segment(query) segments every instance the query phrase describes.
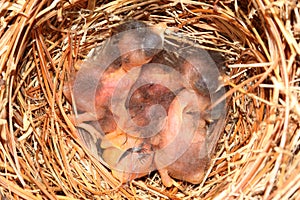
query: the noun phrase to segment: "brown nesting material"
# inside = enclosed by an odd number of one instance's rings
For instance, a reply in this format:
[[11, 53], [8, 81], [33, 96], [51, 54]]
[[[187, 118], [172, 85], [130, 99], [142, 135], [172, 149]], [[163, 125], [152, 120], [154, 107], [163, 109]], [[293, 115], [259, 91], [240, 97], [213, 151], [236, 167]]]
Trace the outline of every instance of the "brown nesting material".
[[[215, 199], [241, 198], [250, 199], [295, 199], [300, 196], [300, 141], [299, 121], [300, 113], [299, 99], [300, 61], [300, 4], [296, 1], [280, 1], [274, 2], [258, 0], [248, 1], [207, 1], [203, 2], [189, 1], [121, 1], [104, 2], [88, 1], [29, 1], [0, 1], [0, 8], [0, 79], [0, 127], [1, 133], [0, 156], [0, 192], [2, 196], [11, 199], [83, 199], [113, 199], [127, 198], [148, 199], [152, 198], [171, 199], [188, 199], [192, 198]], [[125, 20], [130, 19], [142, 20], [152, 24], [165, 23], [168, 29], [185, 36], [205, 49], [212, 49], [221, 53], [226, 61], [225, 65], [228, 103], [228, 116], [212, 162], [201, 184], [192, 184], [178, 180], [176, 185], [168, 188], [164, 187], [157, 172], [122, 185], [112, 176], [111, 172], [90, 154], [87, 148], [82, 145], [72, 121], [73, 110], [63, 94], [63, 88], [70, 75], [87, 56], [91, 49], [100, 44], [112, 34], [111, 30]]]

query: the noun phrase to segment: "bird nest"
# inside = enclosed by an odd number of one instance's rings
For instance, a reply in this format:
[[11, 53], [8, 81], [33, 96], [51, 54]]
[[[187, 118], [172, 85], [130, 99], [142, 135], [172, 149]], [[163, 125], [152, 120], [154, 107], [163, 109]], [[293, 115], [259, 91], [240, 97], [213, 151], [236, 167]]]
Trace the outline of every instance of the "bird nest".
[[[300, 141], [299, 123], [300, 119], [299, 93], [300, 69], [300, 4], [296, 1], [280, 1], [272, 2], [259, 0], [247, 1], [207, 1], [203, 2], [189, 1], [153, 1], [126, 0], [106, 2], [86, 1], [4, 1], [0, 2], [1, 21], [0, 26], [0, 85], [0, 124], [1, 130], [0, 157], [0, 192], [3, 197], [26, 199], [92, 199], [131, 198], [144, 199], [157, 198], [168, 199], [213, 198], [224, 199], [228, 198], [263, 199], [293, 199], [300, 195]], [[151, 24], [165, 24], [167, 29], [183, 36], [204, 49], [218, 51], [225, 59], [225, 73], [223, 81], [227, 88], [223, 98], [227, 100], [228, 115], [211, 162], [203, 180], [200, 184], [193, 184], [180, 180], [170, 187], [165, 187], [159, 174], [154, 171], [145, 176], [122, 184], [112, 175], [111, 171], [94, 157], [81, 141], [72, 119], [73, 111], [71, 103], [67, 100], [63, 91], [71, 73], [78, 70], [80, 63], [85, 60], [92, 49], [111, 36], [112, 30], [124, 21], [133, 19], [145, 21]]]

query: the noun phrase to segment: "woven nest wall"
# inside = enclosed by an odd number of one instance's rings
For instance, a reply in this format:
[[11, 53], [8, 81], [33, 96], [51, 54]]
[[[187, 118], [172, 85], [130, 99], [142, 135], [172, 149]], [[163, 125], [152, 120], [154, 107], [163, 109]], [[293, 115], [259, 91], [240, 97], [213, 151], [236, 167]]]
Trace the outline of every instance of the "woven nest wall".
[[[217, 199], [235, 198], [248, 199], [295, 199], [300, 196], [300, 133], [299, 128], [300, 114], [299, 97], [300, 68], [300, 4], [296, 1], [278, 1], [274, 2], [258, 0], [246, 1], [163, 1], [153, 0], [149, 1], [127, 0], [98, 2], [92, 1], [30, 1], [0, 1], [0, 88], [0, 127], [1, 133], [0, 156], [0, 192], [2, 196], [11, 199], [109, 199], [114, 198], [161, 199], [188, 199], [192, 198]], [[226, 120], [226, 124], [219, 140], [217, 150], [205, 178], [201, 184], [194, 185], [179, 180], [177, 186], [167, 188], [162, 185], [160, 177], [156, 172], [125, 184], [120, 184], [111, 174], [110, 170], [100, 164], [81, 143], [70, 117], [73, 111], [62, 92], [64, 83], [69, 77], [69, 72], [76, 70], [77, 63], [85, 59], [90, 50], [110, 36], [111, 30], [123, 20], [136, 19], [156, 23], [165, 22], [169, 28], [185, 35], [205, 48], [213, 48], [221, 53], [225, 58], [228, 110], [229, 114]]]

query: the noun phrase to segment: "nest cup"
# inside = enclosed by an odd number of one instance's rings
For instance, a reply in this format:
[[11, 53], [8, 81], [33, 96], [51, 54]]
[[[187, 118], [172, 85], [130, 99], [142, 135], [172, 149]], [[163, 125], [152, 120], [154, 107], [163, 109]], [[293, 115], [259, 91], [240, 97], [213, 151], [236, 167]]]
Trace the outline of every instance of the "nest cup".
[[[274, 2], [257, 0], [240, 2], [234, 1], [179, 2], [169, 1], [114, 1], [110, 2], [80, 1], [69, 1], [37, 2], [31, 0], [24, 2], [0, 2], [1, 21], [0, 26], [0, 72], [0, 101], [1, 127], [0, 162], [1, 166], [0, 191], [2, 197], [28, 199], [93, 198], [152, 198], [173, 199], [194, 198], [221, 199], [238, 197], [268, 199], [294, 199], [299, 197], [300, 186], [299, 121], [300, 112], [299, 101], [299, 59], [300, 49], [299, 45], [300, 27], [299, 5], [298, 1]], [[221, 53], [225, 60], [223, 81], [227, 88], [224, 98], [228, 99], [228, 116], [211, 164], [201, 184], [192, 184], [178, 180], [174, 187], [164, 188], [158, 173], [153, 172], [146, 176], [122, 185], [112, 176], [111, 171], [94, 158], [79, 138], [72, 118], [73, 108], [62, 93], [67, 81], [71, 80], [70, 74], [79, 69], [80, 63], [87, 58], [88, 53], [96, 46], [112, 35], [112, 30], [122, 22], [129, 19], [141, 20], [151, 24], [164, 23], [171, 32], [175, 32], [177, 37], [187, 38], [199, 47]]]

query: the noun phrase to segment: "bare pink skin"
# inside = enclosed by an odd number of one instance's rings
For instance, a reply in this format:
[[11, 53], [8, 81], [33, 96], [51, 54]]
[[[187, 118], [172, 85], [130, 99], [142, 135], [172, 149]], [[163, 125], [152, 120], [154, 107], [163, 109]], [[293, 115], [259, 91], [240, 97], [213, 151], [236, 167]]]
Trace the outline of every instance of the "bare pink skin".
[[[76, 101], [76, 109], [82, 112], [76, 119], [76, 123], [79, 124], [85, 121], [93, 121], [101, 119], [105, 117], [110, 121], [111, 116], [107, 117], [111, 112], [107, 112], [109, 102], [116, 87], [123, 76], [130, 70], [134, 68], [139, 68], [143, 65], [151, 61], [151, 60], [159, 51], [150, 51], [143, 48], [145, 40], [146, 38], [159, 49], [163, 42], [163, 33], [164, 29], [159, 29], [155, 26], [151, 27], [147, 27], [145, 23], [133, 21], [127, 24], [125, 22], [117, 31], [117, 33], [122, 31], [121, 38], [118, 39], [116, 48], [109, 44], [104, 45], [104, 49], [99, 58], [95, 59], [99, 61], [100, 66], [102, 62], [110, 65], [104, 72], [103, 74], [99, 74], [99, 67], [97, 62], [83, 62], [84, 72], [80, 78], [82, 83], [85, 84], [83, 88], [78, 88], [76, 89], [83, 92], [78, 92], [74, 98]], [[72, 103], [71, 93], [76, 75], [76, 73], [72, 75], [72, 80], [67, 84], [70, 85], [64, 88], [64, 93], [68, 100]], [[91, 89], [85, 86], [91, 82], [95, 82], [99, 81], [98, 86], [96, 90], [96, 94], [92, 94], [92, 90], [89, 94], [94, 95], [95, 99], [91, 96], [87, 96], [85, 91]], [[121, 64], [120, 66], [115, 66], [119, 64], [113, 63], [107, 63], [107, 61], [111, 60], [110, 55], [114, 55], [117, 53], [111, 53], [108, 51], [119, 52]], [[135, 31], [127, 32], [127, 28], [134, 28], [128, 30], [141, 30], [137, 28], [141, 28], [146, 33]], [[111, 130], [108, 127], [104, 127], [105, 130]]]
[[[186, 62], [179, 65], [183, 76], [188, 82], [181, 82], [179, 77], [173, 74], [169, 75], [158, 67], [153, 67], [147, 70], [143, 71], [142, 66], [150, 62], [155, 54], [150, 54], [139, 47], [140, 43], [134, 35], [126, 34], [120, 40], [118, 44], [118, 48], [120, 55], [120, 67], [113, 63], [101, 75], [97, 74], [98, 70], [96, 64], [91, 64], [87, 70], [86, 77], [83, 77], [84, 83], [91, 80], [98, 81], [98, 85], [93, 96], [86, 96], [84, 91], [90, 88], [82, 88], [83, 93], [79, 93], [75, 96], [77, 109], [80, 113], [77, 119], [78, 124], [87, 121], [94, 121], [99, 123], [104, 134], [101, 143], [101, 147], [103, 151], [102, 157], [105, 162], [112, 166], [113, 175], [123, 183], [146, 175], [155, 165], [161, 176], [162, 182], [165, 186], [169, 187], [174, 184], [173, 178], [196, 184], [201, 182], [210, 163], [210, 158], [219, 137], [221, 124], [214, 130], [208, 138], [206, 123], [207, 120], [206, 111], [211, 102], [207, 91], [197, 91], [194, 96], [189, 91], [196, 90], [195, 83], [200, 77], [199, 71], [195, 71], [191, 63]], [[140, 75], [137, 80], [140, 78], [146, 80], [153, 78], [159, 80], [161, 79], [168, 83], [172, 88], [171, 90], [161, 85], [157, 84], [151, 84], [143, 86], [135, 91], [128, 102], [128, 109], [134, 123], [139, 126], [146, 126], [149, 122], [147, 115], [151, 106], [155, 104], [160, 104], [166, 111], [168, 115], [164, 129], [151, 138], [145, 139], [131, 136], [118, 128], [110, 107], [110, 101], [115, 90], [118, 85], [123, 83], [121, 80], [132, 68], [140, 68]], [[209, 67], [200, 60], [192, 57], [191, 59], [202, 68]], [[198, 113], [199, 120], [195, 122], [193, 112]], [[147, 155], [141, 163], [141, 155]], [[65, 91], [66, 96], [71, 96], [69, 91]], [[191, 97], [195, 97], [198, 101], [191, 101]], [[130, 51], [133, 47], [139, 50]], [[177, 95], [170, 91], [178, 91]], [[183, 151], [178, 154], [178, 149]], [[130, 88], [134, 85], [127, 85]], [[175, 145], [168, 145], [173, 142]], [[94, 96], [96, 98], [91, 101]], [[182, 97], [182, 101], [178, 100]], [[126, 150], [133, 150], [129, 152]], [[170, 163], [167, 162], [169, 158]]]
[[[207, 154], [206, 137], [206, 124], [204, 119], [197, 120], [195, 122], [193, 114], [189, 114], [192, 112], [201, 112], [201, 107], [198, 105], [204, 105], [210, 102], [209, 98], [193, 94], [186, 89], [185, 89], [178, 94], [169, 107], [167, 123], [166, 127], [158, 136], [153, 138], [152, 143], [157, 145], [158, 149], [155, 156], [155, 163], [161, 176], [163, 184], [168, 187], [172, 186], [174, 182], [172, 177], [194, 183], [198, 183], [201, 181], [205, 171], [210, 161]], [[170, 158], [170, 163], [166, 161]], [[197, 99], [192, 99], [193, 97]]]

